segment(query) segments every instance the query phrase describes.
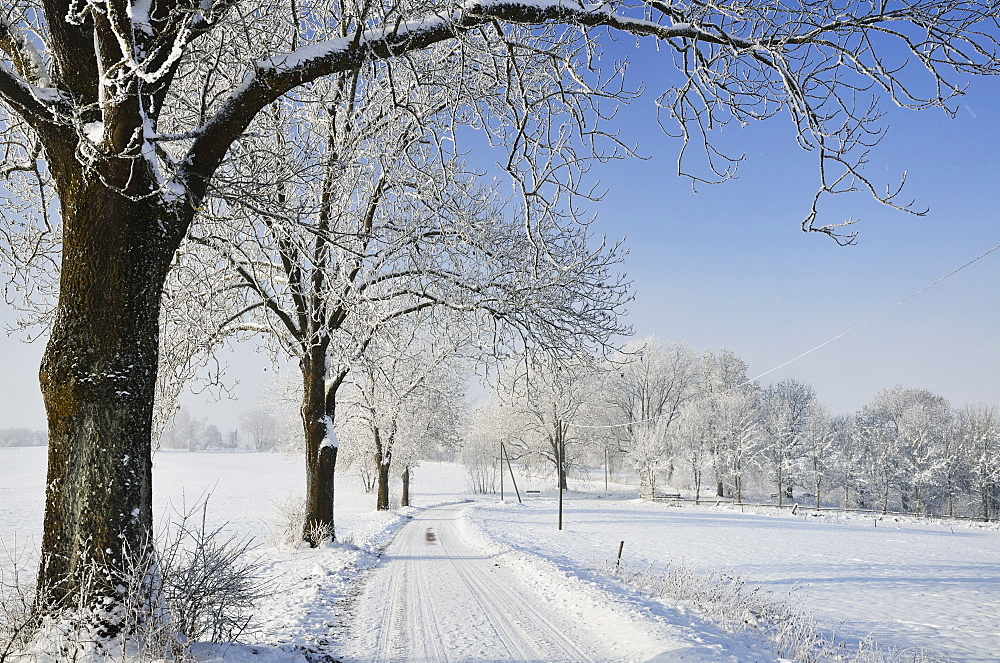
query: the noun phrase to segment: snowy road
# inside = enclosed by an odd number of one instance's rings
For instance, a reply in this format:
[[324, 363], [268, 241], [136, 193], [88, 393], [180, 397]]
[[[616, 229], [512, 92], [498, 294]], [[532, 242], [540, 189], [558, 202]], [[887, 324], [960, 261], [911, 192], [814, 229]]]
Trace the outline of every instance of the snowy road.
[[386, 661], [452, 661], [483, 660], [529, 661], [581, 661], [608, 660], [616, 658], [571, 620], [542, 606], [504, 565], [501, 558], [488, 557], [471, 549], [463, 542], [458, 525], [460, 506], [450, 506], [424, 511], [401, 530], [383, 558], [385, 565], [371, 576], [353, 621], [361, 631], [353, 640], [359, 647], [357, 660]]
[[[484, 555], [464, 541], [460, 505], [429, 509], [417, 515], [401, 530], [383, 557], [384, 564], [373, 572], [355, 606], [350, 643], [342, 653], [344, 661], [592, 661], [645, 660], [651, 652], [684, 646], [679, 642], [668, 643], [619, 620], [600, 614], [603, 606], [582, 606], [560, 598], [544, 597], [520, 580], [513, 569], [506, 568], [504, 556]], [[660, 660], [692, 660], [681, 657]]]

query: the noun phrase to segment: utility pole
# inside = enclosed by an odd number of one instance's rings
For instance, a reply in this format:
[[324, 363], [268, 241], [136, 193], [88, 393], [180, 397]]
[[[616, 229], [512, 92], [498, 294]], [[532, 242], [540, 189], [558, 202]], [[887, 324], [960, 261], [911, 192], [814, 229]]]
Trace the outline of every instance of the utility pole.
[[605, 482], [605, 489], [607, 493], [609, 489], [609, 483], [608, 485], [609, 477], [609, 453], [607, 448], [604, 449], [605, 463], [605, 470], [604, 474]]
[[508, 453], [506, 452], [505, 445], [501, 441], [501, 482], [502, 480], [503, 461], [506, 459], [507, 468], [510, 473], [512, 483], [514, 487], [519, 503], [523, 503], [516, 482], [510, 462]]
[[556, 420], [556, 451], [558, 467], [557, 472], [557, 481], [559, 497], [558, 504], [558, 529], [560, 532], [563, 528], [563, 480], [565, 468], [565, 445], [562, 420], [558, 418]]
[[499, 467], [500, 489], [500, 495], [501, 501], [504, 501], [504, 482], [503, 473], [504, 447], [502, 439], [500, 442]]

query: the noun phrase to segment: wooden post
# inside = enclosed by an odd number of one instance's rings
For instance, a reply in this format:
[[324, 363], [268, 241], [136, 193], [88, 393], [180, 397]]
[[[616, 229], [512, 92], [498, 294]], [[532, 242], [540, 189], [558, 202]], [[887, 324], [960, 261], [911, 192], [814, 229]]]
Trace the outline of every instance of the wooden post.
[[616, 563], [615, 567], [617, 571], [620, 567], [620, 563], [623, 551], [624, 542], [623, 539], [620, 543], [617, 555]]

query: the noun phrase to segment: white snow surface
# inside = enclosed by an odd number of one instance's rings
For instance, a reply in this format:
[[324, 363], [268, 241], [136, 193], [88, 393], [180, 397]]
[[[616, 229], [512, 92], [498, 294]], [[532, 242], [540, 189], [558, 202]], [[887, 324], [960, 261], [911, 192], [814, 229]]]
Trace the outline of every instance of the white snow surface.
[[[635, 661], [779, 662], [753, 633], [729, 635], [702, 620], [697, 610], [644, 595], [595, 570], [615, 557], [620, 541], [625, 541], [623, 563], [652, 570], [679, 563], [732, 571], [781, 596], [790, 595], [825, 628], [849, 639], [870, 636], [886, 646], [930, 648], [963, 662], [1000, 660], [1000, 532], [992, 527], [903, 521], [843, 518], [758, 514], [708, 506], [653, 504], [610, 493], [571, 492], [565, 504], [565, 531], [557, 531], [555, 491], [517, 503], [467, 495], [464, 469], [458, 465], [426, 462], [413, 471], [411, 494], [415, 507], [379, 513], [350, 472], [337, 478], [337, 545], [315, 550], [275, 546], [271, 533], [281, 529], [275, 518], [280, 505], [302, 494], [305, 472], [301, 458], [275, 454], [158, 452], [154, 460], [155, 513], [193, 506], [209, 492], [209, 524], [228, 522], [225, 530], [256, 537], [265, 573], [277, 591], [257, 609], [258, 628], [237, 645], [194, 645], [198, 660], [216, 663], [303, 663], [308, 660], [381, 661]], [[0, 448], [0, 540], [12, 555], [34, 551], [40, 536], [45, 477], [45, 448]]]

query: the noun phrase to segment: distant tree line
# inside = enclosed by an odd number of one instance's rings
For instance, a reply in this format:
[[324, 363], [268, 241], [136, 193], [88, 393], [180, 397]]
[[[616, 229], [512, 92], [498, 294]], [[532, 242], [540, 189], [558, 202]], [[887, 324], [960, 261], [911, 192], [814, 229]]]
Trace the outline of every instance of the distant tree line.
[[166, 431], [160, 436], [159, 448], [193, 451], [215, 450], [233, 448], [235, 444], [228, 435], [224, 436], [217, 426], [192, 417], [189, 411], [181, 406], [177, 411]]
[[627, 345], [619, 355], [608, 360], [582, 359], [557, 363], [529, 356], [510, 362], [497, 385], [494, 400], [471, 414], [463, 442], [463, 455], [476, 489], [491, 490], [501, 440], [512, 457], [530, 472], [557, 474], [582, 475], [604, 466], [614, 480], [635, 482], [643, 494], [688, 489], [698, 498], [748, 499], [854, 508], [996, 519], [1000, 510], [1000, 410], [993, 404], [975, 403], [956, 408], [948, 400], [925, 389], [896, 386], [884, 390], [856, 413], [834, 416], [808, 384], [792, 379], [765, 386], [747, 378], [747, 364], [729, 350], [697, 355], [685, 342], [666, 345], [652, 337]]
[[41, 446], [47, 445], [47, 434], [43, 431], [38, 431], [25, 428], [9, 428], [5, 429], [0, 429], [0, 447]]

